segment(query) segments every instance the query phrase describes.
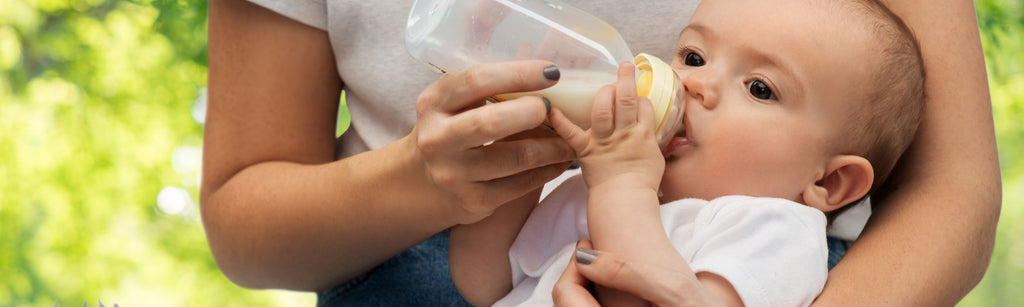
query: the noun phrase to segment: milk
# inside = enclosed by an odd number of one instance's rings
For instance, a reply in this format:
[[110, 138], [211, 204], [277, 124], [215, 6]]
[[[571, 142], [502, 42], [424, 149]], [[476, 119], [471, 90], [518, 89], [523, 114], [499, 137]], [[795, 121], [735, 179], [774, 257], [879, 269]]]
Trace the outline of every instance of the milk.
[[508, 100], [529, 95], [537, 95], [545, 97], [550, 101], [553, 108], [557, 108], [563, 112], [569, 120], [585, 129], [590, 128], [591, 111], [597, 91], [604, 85], [614, 84], [616, 80], [616, 75], [612, 73], [568, 69], [563, 71], [560, 79], [556, 85], [539, 91], [513, 93], [496, 95], [495, 97], [501, 100]]

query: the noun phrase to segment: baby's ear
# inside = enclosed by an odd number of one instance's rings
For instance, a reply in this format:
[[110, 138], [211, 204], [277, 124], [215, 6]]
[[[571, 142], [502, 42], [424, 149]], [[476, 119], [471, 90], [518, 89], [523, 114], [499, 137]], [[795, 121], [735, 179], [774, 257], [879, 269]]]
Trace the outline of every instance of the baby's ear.
[[831, 158], [827, 164], [823, 176], [805, 189], [802, 196], [805, 204], [825, 212], [830, 212], [855, 201], [867, 194], [872, 185], [874, 173], [869, 161], [863, 157], [852, 155], [838, 155]]

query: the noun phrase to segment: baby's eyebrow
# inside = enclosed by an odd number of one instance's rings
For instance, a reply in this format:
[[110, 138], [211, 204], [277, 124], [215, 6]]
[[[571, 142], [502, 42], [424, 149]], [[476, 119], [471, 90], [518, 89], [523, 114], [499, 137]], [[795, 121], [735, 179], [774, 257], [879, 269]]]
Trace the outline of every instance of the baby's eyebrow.
[[794, 72], [787, 61], [784, 60], [776, 54], [767, 53], [760, 49], [746, 46], [740, 48], [744, 51], [743, 53], [760, 62], [776, 68], [789, 75], [793, 75]]
[[696, 22], [692, 22], [685, 27], [680, 33], [680, 36], [685, 33], [689, 31], [694, 31], [698, 34], [704, 36], [713, 36], [714, 33], [711, 29], [704, 25]]

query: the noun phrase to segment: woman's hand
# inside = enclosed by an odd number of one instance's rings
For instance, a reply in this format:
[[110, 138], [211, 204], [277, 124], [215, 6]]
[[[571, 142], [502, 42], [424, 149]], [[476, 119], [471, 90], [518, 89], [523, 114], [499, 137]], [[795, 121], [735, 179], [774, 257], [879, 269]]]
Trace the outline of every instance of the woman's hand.
[[722, 302], [702, 285], [694, 275], [653, 264], [632, 262], [614, 253], [601, 253], [591, 250], [592, 246], [588, 240], [584, 239], [578, 243], [575, 255], [555, 286], [552, 294], [555, 306], [600, 306], [588, 289], [591, 282], [606, 287], [630, 293], [647, 301], [656, 306], [723, 306]]
[[514, 62], [484, 64], [447, 75], [425, 89], [417, 100], [417, 125], [413, 132], [415, 137], [417, 154], [421, 157], [426, 175], [451, 206], [451, 215], [457, 224], [473, 223], [489, 215], [501, 205], [538, 188], [564, 171], [573, 157], [573, 150], [561, 139], [540, 127], [550, 109], [550, 103], [540, 96], [528, 96], [493, 104], [483, 104], [485, 100], [496, 94], [539, 90], [555, 85], [560, 73], [549, 61], [520, 61]]

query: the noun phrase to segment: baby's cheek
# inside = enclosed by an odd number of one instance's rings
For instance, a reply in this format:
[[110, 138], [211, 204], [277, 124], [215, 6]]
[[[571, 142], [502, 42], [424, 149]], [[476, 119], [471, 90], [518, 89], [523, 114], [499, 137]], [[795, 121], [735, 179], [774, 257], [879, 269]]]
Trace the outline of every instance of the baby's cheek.
[[687, 198], [711, 199], [721, 196], [739, 193], [736, 181], [742, 175], [746, 174], [741, 167], [731, 165], [724, 160], [711, 156], [689, 156], [677, 161], [671, 161], [666, 164], [666, 172], [663, 177], [661, 186], [662, 198], [663, 203], [669, 201]]
[[696, 161], [695, 157], [691, 156], [684, 158], [666, 162], [665, 172], [662, 178], [660, 189], [661, 199], [662, 203], [685, 198], [699, 197], [696, 192], [700, 190], [705, 186], [706, 180], [705, 174], [702, 174], [702, 170], [697, 167], [700, 163]]

